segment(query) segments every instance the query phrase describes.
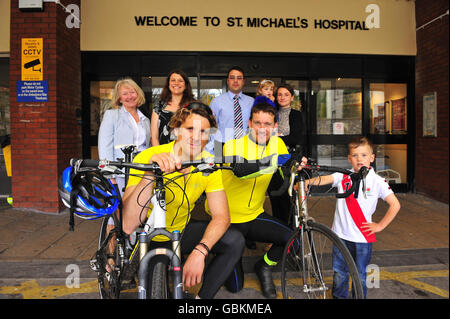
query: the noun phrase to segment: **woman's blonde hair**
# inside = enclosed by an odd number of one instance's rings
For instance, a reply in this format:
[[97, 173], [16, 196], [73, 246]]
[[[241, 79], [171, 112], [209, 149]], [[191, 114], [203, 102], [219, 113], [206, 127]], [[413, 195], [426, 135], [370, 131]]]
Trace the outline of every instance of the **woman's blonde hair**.
[[116, 109], [121, 107], [120, 100], [120, 88], [123, 86], [127, 86], [132, 88], [136, 90], [138, 97], [137, 103], [137, 107], [139, 107], [145, 103], [145, 95], [142, 89], [138, 86], [136, 82], [130, 78], [125, 78], [118, 80], [115, 85], [113, 93], [113, 98], [112, 100], [113, 108], [117, 108]]

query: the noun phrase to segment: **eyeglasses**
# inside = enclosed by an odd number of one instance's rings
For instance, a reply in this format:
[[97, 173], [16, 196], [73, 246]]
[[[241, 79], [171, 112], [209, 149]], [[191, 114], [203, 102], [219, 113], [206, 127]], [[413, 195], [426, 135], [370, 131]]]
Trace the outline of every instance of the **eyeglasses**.
[[229, 76], [228, 79], [231, 80], [242, 80], [245, 78], [241, 76]]

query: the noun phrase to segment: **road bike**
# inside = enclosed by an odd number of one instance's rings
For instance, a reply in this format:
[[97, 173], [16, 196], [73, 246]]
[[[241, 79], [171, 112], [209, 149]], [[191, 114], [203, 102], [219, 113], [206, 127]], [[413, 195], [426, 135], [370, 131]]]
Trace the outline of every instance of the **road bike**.
[[283, 298], [296, 298], [325, 299], [332, 298], [333, 269], [332, 264], [332, 249], [337, 249], [343, 257], [348, 270], [352, 289], [350, 296], [356, 299], [363, 299], [363, 288], [356, 264], [349, 251], [341, 239], [328, 227], [316, 221], [308, 213], [307, 198], [309, 194], [304, 179], [309, 179], [311, 172], [338, 172], [348, 175], [352, 178], [352, 186], [344, 193], [335, 195], [339, 198], [347, 197], [354, 192], [358, 180], [363, 180], [367, 174], [368, 169], [364, 167], [357, 173], [342, 168], [309, 164], [300, 171], [296, 170], [301, 164], [294, 160], [291, 164], [288, 191], [291, 198], [291, 209], [290, 216], [294, 231], [284, 248], [281, 263], [281, 285]]

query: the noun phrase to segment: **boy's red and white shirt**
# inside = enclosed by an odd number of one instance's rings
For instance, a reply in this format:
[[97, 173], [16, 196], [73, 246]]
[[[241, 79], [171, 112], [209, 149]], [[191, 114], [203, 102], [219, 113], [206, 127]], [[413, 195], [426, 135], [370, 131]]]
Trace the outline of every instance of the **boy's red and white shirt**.
[[[341, 238], [349, 241], [363, 243], [368, 243], [377, 241], [374, 234], [369, 236], [361, 227], [365, 222], [372, 223], [372, 216], [376, 209], [377, 203], [379, 198], [385, 200], [386, 197], [394, 193], [385, 179], [376, 174], [372, 167], [365, 179], [366, 188], [364, 197], [363, 190], [363, 183], [361, 182], [359, 188], [359, 194], [357, 199], [352, 193], [348, 198], [337, 199], [335, 214], [332, 228], [335, 233]], [[342, 193], [351, 186], [351, 181], [350, 177], [341, 173], [333, 173], [334, 180], [333, 187], [337, 187], [339, 193]]]

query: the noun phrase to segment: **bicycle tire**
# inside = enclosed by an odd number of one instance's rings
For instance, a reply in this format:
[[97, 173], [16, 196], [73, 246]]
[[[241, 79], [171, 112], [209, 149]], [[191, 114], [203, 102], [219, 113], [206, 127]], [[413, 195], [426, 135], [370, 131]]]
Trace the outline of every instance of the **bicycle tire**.
[[163, 262], [157, 262], [153, 268], [153, 272], [148, 280], [151, 280], [151, 289], [149, 297], [151, 299], [169, 299], [168, 278], [168, 272], [167, 265]]
[[100, 297], [102, 299], [119, 299], [120, 293], [120, 269], [117, 269], [118, 265], [120, 265], [118, 256], [118, 252], [117, 245], [112, 253], [114, 261], [116, 267], [109, 272], [106, 269], [106, 264], [108, 261], [108, 245], [103, 242], [107, 239], [107, 228], [108, 224], [109, 216], [106, 216], [103, 220], [100, 229], [98, 246], [97, 257], [97, 261], [99, 266], [98, 275], [98, 285]]
[[[363, 299], [363, 289], [361, 280], [355, 263], [350, 253], [345, 245], [339, 237], [329, 228], [319, 223], [309, 220], [303, 230], [299, 228], [293, 233], [286, 245], [283, 252], [281, 266], [281, 285], [283, 298], [327, 299], [332, 298], [333, 271], [332, 264], [332, 250], [334, 244], [343, 256], [348, 269], [352, 290], [349, 296], [355, 299]], [[296, 246], [300, 249], [295, 249], [294, 241], [302, 244]]]

